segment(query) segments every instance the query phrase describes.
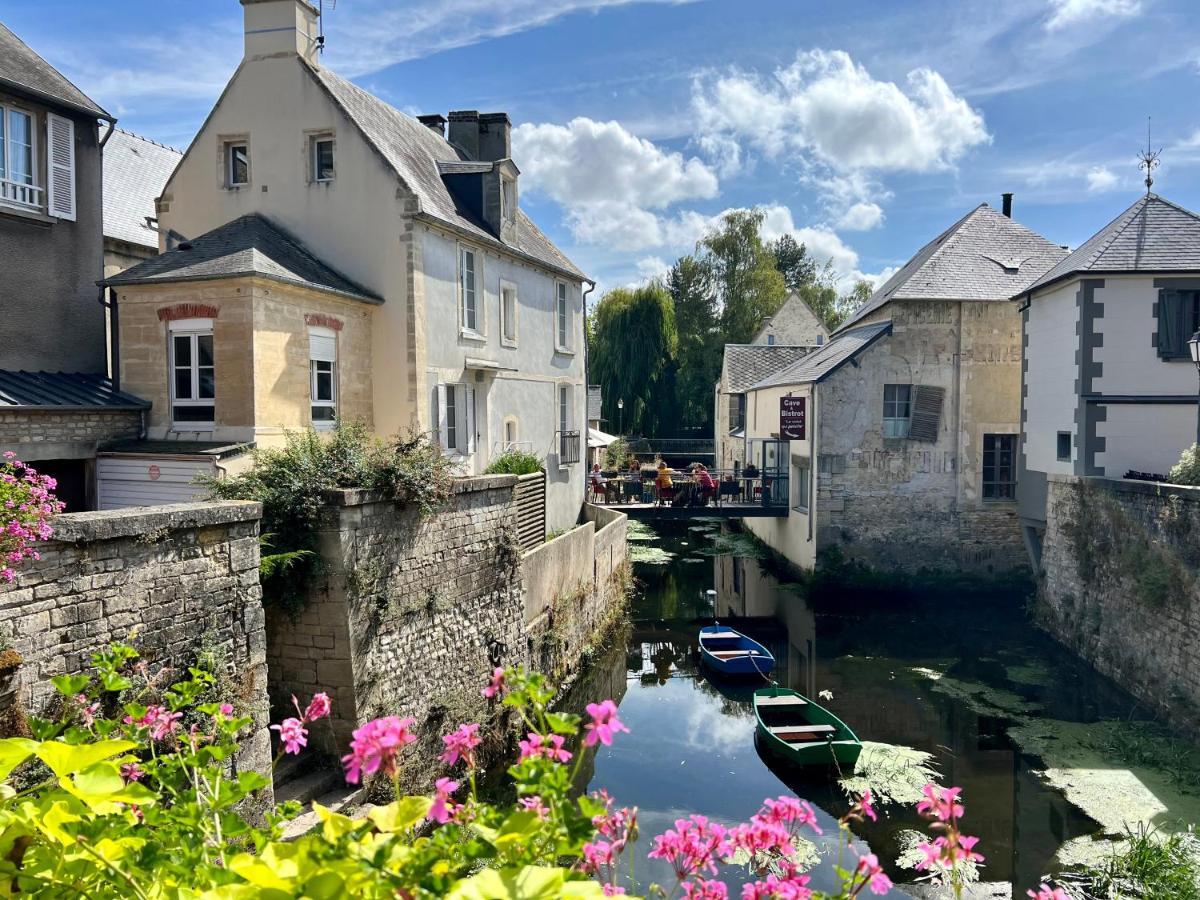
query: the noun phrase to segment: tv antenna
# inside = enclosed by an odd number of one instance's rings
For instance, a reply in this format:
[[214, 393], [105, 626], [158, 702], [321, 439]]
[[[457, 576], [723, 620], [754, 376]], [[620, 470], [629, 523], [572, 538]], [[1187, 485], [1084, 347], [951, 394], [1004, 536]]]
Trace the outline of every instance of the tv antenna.
[[1147, 148], [1138, 154], [1139, 163], [1138, 167], [1147, 173], [1144, 181], [1148, 195], [1151, 191], [1153, 183], [1152, 172], [1160, 166], [1161, 146], [1157, 151], [1152, 150], [1150, 126], [1152, 120], [1148, 116], [1147, 121]]
[[325, 46], [324, 21], [324, 9], [327, 3], [331, 12], [336, 9], [337, 0], [318, 0], [319, 16], [318, 21], [319, 31], [317, 39], [318, 52], [323, 53]]

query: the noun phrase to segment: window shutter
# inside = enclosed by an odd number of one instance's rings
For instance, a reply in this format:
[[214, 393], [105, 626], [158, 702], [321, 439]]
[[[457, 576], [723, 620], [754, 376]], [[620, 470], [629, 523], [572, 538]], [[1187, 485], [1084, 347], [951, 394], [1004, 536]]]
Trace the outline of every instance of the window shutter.
[[452, 450], [448, 445], [448, 430], [446, 385], [438, 384], [435, 388], [434, 393], [435, 413], [434, 417], [437, 423], [438, 441], [444, 451]]
[[460, 437], [460, 445], [465, 453], [469, 455], [475, 452], [475, 432], [476, 420], [475, 399], [476, 393], [474, 388], [465, 388], [464, 393], [464, 420], [463, 437]]
[[64, 219], [76, 220], [75, 183], [74, 123], [69, 119], [52, 114], [47, 114], [47, 152], [49, 168], [48, 186], [49, 190], [48, 208], [51, 215]]
[[1175, 290], [1161, 290], [1159, 294], [1158, 311], [1158, 332], [1157, 341], [1159, 358], [1172, 359], [1186, 354], [1183, 344], [1186, 338], [1182, 333], [1182, 321], [1183, 293]]
[[336, 362], [336, 338], [333, 332], [322, 329], [314, 329], [309, 330], [310, 352], [310, 360]]
[[936, 442], [938, 436], [944, 393], [943, 387], [923, 385], [915, 385], [909, 437], [913, 441]]

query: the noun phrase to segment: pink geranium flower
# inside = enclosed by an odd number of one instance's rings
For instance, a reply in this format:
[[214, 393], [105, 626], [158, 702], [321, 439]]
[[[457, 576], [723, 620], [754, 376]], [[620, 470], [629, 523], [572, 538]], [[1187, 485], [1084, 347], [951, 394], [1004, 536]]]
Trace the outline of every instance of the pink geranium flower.
[[925, 798], [918, 803], [917, 811], [922, 814], [930, 815], [945, 823], [962, 817], [964, 813], [964, 807], [958, 799], [962, 789], [958, 787], [942, 788], [928, 782], [922, 789]]
[[860, 857], [855, 871], [856, 879], [861, 878], [874, 894], [885, 894], [893, 887], [890, 879], [883, 871], [875, 854], [867, 853]]
[[503, 667], [496, 667], [493, 672], [488, 686], [483, 689], [482, 694], [484, 697], [490, 699], [496, 697], [502, 696], [506, 690], [505, 679], [505, 673]]
[[454, 792], [458, 790], [459, 786], [458, 782], [444, 777], [438, 779], [435, 784], [435, 795], [434, 802], [427, 815], [429, 819], [439, 824], [444, 824], [453, 818], [456, 806], [450, 799]]
[[589, 703], [586, 707], [586, 711], [591, 717], [591, 721], [585, 725], [586, 736], [584, 742], [586, 746], [593, 746], [600, 742], [606, 746], [611, 745], [614, 733], [624, 732], [628, 733], [629, 729], [617, 718], [618, 707], [613, 700], [607, 699], [600, 703]]
[[728, 887], [722, 882], [713, 880], [697, 879], [696, 881], [683, 884], [683, 896], [689, 900], [727, 900], [728, 894]]
[[519, 806], [524, 810], [536, 813], [539, 818], [543, 820], [547, 819], [550, 811], [538, 795], [531, 796], [518, 799]]
[[300, 719], [292, 717], [283, 720], [281, 724], [273, 724], [269, 728], [278, 732], [286, 754], [298, 755], [307, 743], [307, 730]]
[[555, 762], [565, 763], [572, 758], [572, 754], [564, 748], [565, 740], [563, 736], [554, 734], [544, 737], [534, 732], [530, 732], [525, 740], [519, 741], [520, 755], [521, 762], [530, 758], [543, 757]]
[[468, 767], [472, 768], [476, 765], [474, 749], [482, 742], [479, 736], [479, 724], [462, 724], [454, 731], [441, 737], [446, 748], [440, 758], [445, 764], [454, 766], [460, 758], [465, 760]]
[[776, 900], [780, 898], [787, 900], [807, 900], [812, 897], [812, 891], [807, 887], [809, 876], [797, 873], [782, 877], [771, 874], [764, 880], [745, 885], [742, 891], [742, 900]]
[[331, 711], [331, 702], [327, 693], [323, 692], [315, 693], [303, 713], [303, 720], [306, 722], [312, 722], [329, 716]]
[[121, 765], [120, 770], [120, 774], [123, 779], [128, 782], [136, 782], [141, 780], [146, 775], [137, 763], [126, 763]]
[[413, 717], [400, 718], [393, 715], [368, 722], [353, 732], [351, 752], [343, 757], [347, 783], [358, 784], [363, 774], [370, 775], [380, 772], [393, 778], [398, 770], [398, 754], [404, 747], [416, 740], [416, 736], [410, 730], [416, 721]]
[[1039, 887], [1036, 892], [1033, 890], [1028, 890], [1027, 895], [1034, 900], [1070, 900], [1066, 892], [1059, 888], [1052, 888], [1048, 885], [1043, 883]]

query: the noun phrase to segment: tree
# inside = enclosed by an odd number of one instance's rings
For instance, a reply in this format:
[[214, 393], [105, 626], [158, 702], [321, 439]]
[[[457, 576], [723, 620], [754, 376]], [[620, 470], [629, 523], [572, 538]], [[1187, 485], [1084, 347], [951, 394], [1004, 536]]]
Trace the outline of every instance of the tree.
[[[597, 303], [590, 326], [591, 342], [589, 350], [591, 380], [603, 386], [603, 417], [612, 424], [622, 420], [625, 433], [657, 435], [660, 424], [673, 416], [670, 390], [677, 347], [677, 336], [674, 308], [670, 295], [660, 282], [653, 282], [635, 289], [620, 288], [607, 292]], [[624, 400], [624, 410], [618, 415], [618, 400]]]
[[778, 311], [787, 296], [787, 286], [783, 275], [778, 271], [774, 254], [763, 242], [760, 232], [764, 216], [762, 210], [736, 210], [725, 214], [718, 230], [705, 236], [698, 245], [701, 258], [711, 269], [721, 312], [720, 321], [725, 343], [747, 343], [752, 339], [764, 320]]
[[722, 340], [711, 268], [707, 262], [692, 256], [679, 258], [668, 274], [666, 285], [673, 303], [678, 341], [676, 360], [675, 389], [678, 431], [699, 429], [704, 433], [710, 432], [713, 415], [712, 388], [719, 376], [722, 351]]
[[808, 253], [805, 245], [797, 242], [792, 235], [785, 233], [768, 246], [775, 258], [776, 268], [783, 276], [788, 289], [792, 291], [798, 291], [815, 280], [818, 274], [818, 267], [816, 262]]

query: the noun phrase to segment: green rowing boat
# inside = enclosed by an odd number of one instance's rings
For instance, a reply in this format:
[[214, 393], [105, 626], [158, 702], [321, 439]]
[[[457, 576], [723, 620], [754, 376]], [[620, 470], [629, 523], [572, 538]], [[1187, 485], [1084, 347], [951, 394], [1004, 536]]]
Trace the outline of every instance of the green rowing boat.
[[847, 775], [852, 771], [862, 749], [860, 740], [849, 727], [829, 711], [795, 691], [780, 686], [756, 689], [753, 701], [758, 733], [765, 748], [800, 766], [832, 766], [835, 762]]

